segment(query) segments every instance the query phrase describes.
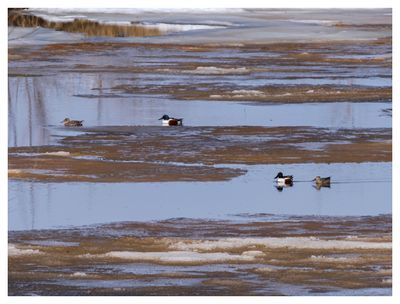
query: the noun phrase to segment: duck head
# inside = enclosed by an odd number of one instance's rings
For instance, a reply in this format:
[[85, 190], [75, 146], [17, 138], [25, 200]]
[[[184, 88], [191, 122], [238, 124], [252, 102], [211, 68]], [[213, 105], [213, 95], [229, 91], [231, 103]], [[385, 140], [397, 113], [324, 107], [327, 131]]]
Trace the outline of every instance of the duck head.
[[62, 122], [61, 120], [61, 123], [65, 123], [70, 121], [70, 119], [69, 118], [65, 118]]
[[281, 172], [280, 171], [274, 179], [279, 178], [283, 178], [283, 173]]
[[170, 118], [168, 115], [165, 114], [160, 118], [157, 120], [169, 120]]
[[320, 176], [316, 176], [313, 180], [314, 181], [317, 183], [320, 183], [321, 181], [321, 180]]

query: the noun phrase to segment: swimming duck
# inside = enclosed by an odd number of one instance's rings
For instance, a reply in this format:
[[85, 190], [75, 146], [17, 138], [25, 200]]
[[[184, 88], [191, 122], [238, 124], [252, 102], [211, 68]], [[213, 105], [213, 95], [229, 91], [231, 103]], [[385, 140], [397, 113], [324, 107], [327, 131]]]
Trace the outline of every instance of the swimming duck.
[[165, 125], [172, 126], [182, 126], [183, 124], [183, 118], [178, 118], [180, 119], [170, 117], [167, 115], [165, 114], [158, 120], [162, 120], [162, 125], [167, 126]]
[[278, 185], [290, 185], [290, 187], [293, 183], [293, 177], [292, 175], [288, 176], [284, 176], [282, 172], [279, 172], [275, 178], [277, 182]]
[[326, 177], [322, 178], [320, 176], [316, 176], [313, 180], [318, 188], [323, 187], [330, 187], [330, 182], [331, 178], [330, 177]]
[[69, 118], [65, 118], [61, 123], [64, 123], [64, 126], [73, 127], [79, 127], [83, 125], [83, 123], [82, 125], [83, 120], [70, 120]]

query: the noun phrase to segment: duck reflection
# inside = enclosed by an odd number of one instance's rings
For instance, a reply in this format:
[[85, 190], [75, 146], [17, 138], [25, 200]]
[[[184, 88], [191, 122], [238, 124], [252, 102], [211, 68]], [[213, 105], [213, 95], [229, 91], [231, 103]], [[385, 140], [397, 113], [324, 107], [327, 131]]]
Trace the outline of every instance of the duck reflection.
[[293, 182], [289, 182], [291, 183], [277, 183], [275, 186], [276, 189], [280, 192], [282, 192], [284, 188], [289, 188], [293, 186]]

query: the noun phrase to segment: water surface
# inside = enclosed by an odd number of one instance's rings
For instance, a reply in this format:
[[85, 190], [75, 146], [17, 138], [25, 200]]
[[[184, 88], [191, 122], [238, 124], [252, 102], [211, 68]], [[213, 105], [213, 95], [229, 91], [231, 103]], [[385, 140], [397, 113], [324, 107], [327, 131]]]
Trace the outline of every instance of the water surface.
[[[229, 182], [197, 182], [127, 183], [110, 184], [104, 183], [43, 183], [20, 181], [9, 181], [9, 230], [39, 229], [78, 226], [121, 221], [148, 221], [180, 217], [225, 219], [232, 218], [235, 214], [250, 213], [261, 213], [295, 215], [306, 215], [351, 216], [391, 214], [391, 163], [374, 163], [346, 164], [306, 164], [242, 166], [250, 172]], [[276, 189], [273, 179], [278, 171], [295, 175], [294, 187], [286, 188], [281, 192]], [[311, 181], [317, 175], [333, 177], [331, 188], [315, 189]]]
[[[101, 84], [106, 87], [113, 87], [114, 81], [107, 78], [103, 80], [100, 76], [83, 74], [78, 77], [74, 73], [69, 76], [57, 77], [10, 78], [9, 117], [9, 135], [8, 140], [9, 146], [25, 146], [55, 144], [59, 136], [72, 134], [62, 127], [60, 121], [67, 117], [74, 119], [84, 119], [84, 126], [121, 125], [159, 125], [158, 118], [165, 114], [184, 118], [184, 124], [188, 126], [229, 126], [238, 125], [261, 126], [305, 126], [329, 128], [391, 128], [391, 116], [384, 115], [383, 110], [391, 108], [391, 102], [370, 102], [366, 103], [342, 102], [291, 104], [273, 104], [253, 102], [215, 101], [189, 100], [183, 101], [166, 96], [151, 95], [113, 96], [99, 95], [90, 89]], [[94, 97], [79, 97], [75, 95], [94, 94]]]

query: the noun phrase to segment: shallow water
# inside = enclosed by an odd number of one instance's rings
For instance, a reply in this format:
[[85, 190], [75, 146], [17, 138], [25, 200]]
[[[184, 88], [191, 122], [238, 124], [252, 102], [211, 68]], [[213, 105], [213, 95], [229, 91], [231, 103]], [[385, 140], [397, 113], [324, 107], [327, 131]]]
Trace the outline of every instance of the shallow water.
[[[79, 76], [73, 74], [55, 77], [9, 78], [10, 91], [9, 104], [9, 135], [8, 140], [9, 146], [29, 146], [55, 144], [59, 136], [71, 133], [61, 126], [60, 121], [67, 117], [74, 119], [84, 119], [84, 126], [118, 125], [159, 125], [158, 118], [167, 113], [176, 117], [183, 117], [185, 126], [225, 126], [240, 125], [263, 126], [307, 126], [329, 128], [391, 128], [391, 117], [383, 114], [383, 110], [391, 107], [391, 103], [385, 102], [371, 102], [367, 103], [341, 102], [293, 104], [279, 104], [275, 105], [253, 102], [213, 101], [190, 100], [184, 101], [173, 99], [167, 96], [147, 95], [141, 95], [108, 97], [94, 92], [91, 88], [99, 86], [111, 87], [118, 83], [116, 79], [103, 78], [99, 75], [83, 74]], [[73, 96], [80, 94], [95, 94], [93, 98]]]
[[[334, 216], [391, 214], [391, 163], [364, 163], [359, 164], [318, 164], [242, 166], [250, 171], [245, 175], [228, 182], [202, 182], [130, 183], [107, 184], [101, 183], [48, 183], [9, 181], [9, 230], [41, 229], [88, 225], [92, 224], [125, 221], [148, 221], [180, 217], [228, 219], [242, 213], [260, 213], [298, 215], [327, 215]], [[274, 185], [273, 179], [278, 171], [293, 174], [295, 178], [294, 186], [278, 191]], [[332, 176], [331, 188], [314, 189], [310, 180], [317, 175]]]

